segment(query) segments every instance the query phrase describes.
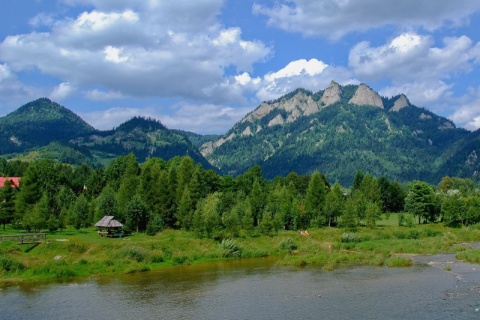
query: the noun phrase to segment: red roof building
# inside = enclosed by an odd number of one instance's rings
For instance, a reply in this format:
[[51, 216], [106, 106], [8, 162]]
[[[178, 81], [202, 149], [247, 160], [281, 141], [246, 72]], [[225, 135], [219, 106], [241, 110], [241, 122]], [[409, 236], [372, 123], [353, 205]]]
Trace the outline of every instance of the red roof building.
[[3, 188], [4, 185], [7, 180], [10, 180], [12, 189], [13, 188], [19, 188], [20, 182], [21, 177], [0, 177], [0, 188]]

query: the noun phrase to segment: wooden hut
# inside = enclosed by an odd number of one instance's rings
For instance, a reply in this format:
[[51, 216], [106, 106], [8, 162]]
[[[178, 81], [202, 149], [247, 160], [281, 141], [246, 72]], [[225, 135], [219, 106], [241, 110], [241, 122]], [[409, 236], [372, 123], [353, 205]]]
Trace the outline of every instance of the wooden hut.
[[114, 220], [114, 216], [104, 216], [101, 220], [96, 223], [95, 226], [99, 228], [98, 233], [100, 236], [111, 237], [121, 237], [121, 233], [123, 225], [119, 222], [116, 220]]

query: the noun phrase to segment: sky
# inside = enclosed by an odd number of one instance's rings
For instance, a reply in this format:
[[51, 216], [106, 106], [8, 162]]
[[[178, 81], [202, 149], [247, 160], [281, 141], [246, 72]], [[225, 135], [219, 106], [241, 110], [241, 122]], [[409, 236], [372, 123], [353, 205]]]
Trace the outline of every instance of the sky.
[[412, 103], [453, 120], [457, 126], [472, 130], [480, 129], [480, 1], [472, 0], [215, 0], [0, 0], [0, 117], [27, 103], [44, 96], [72, 110], [97, 129], [111, 129], [135, 116], [143, 116], [157, 119], [170, 128], [205, 134], [223, 134], [262, 102], [275, 99], [299, 87], [316, 92], [326, 88], [333, 80], [343, 85], [365, 83], [383, 96], [390, 97], [404, 93]]

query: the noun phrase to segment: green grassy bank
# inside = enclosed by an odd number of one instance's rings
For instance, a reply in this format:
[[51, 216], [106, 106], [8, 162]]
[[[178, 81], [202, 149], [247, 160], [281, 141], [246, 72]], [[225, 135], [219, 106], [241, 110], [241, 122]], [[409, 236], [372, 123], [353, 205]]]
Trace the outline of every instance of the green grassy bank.
[[[434, 254], [447, 252], [456, 253], [458, 259], [479, 263], [480, 250], [471, 248], [467, 243], [480, 241], [480, 226], [455, 229], [445, 227], [441, 224], [417, 225], [412, 228], [394, 226], [393, 219], [374, 229], [360, 228], [355, 232], [334, 228], [310, 229], [308, 237], [292, 231], [282, 231], [273, 236], [257, 236], [253, 234], [246, 234], [232, 240], [217, 241], [212, 239], [199, 239], [192, 233], [179, 230], [166, 230], [153, 237], [143, 234], [136, 234], [123, 238], [101, 238], [93, 228], [84, 230], [69, 230], [47, 235], [47, 243], [36, 245], [23, 245], [6, 241], [0, 244], [0, 282], [8, 282], [95, 276], [119, 273], [127, 273], [147, 271], [169, 266], [199, 263], [218, 260], [251, 257], [278, 256], [278, 265], [308, 266], [317, 266], [328, 270], [352, 264], [395, 267], [412, 265], [412, 261], [407, 254]], [[0, 234], [16, 233], [13, 229]]]

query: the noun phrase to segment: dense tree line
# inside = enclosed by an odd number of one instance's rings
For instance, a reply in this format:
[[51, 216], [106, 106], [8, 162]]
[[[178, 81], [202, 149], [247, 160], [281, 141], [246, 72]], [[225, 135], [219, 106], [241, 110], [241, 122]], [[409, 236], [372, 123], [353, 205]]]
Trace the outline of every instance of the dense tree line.
[[[74, 167], [46, 159], [34, 161], [27, 165], [21, 162], [7, 162], [0, 158], [0, 174], [18, 173], [22, 176], [20, 189], [13, 189], [7, 182], [0, 192], [0, 223], [29, 231], [47, 230], [54, 231], [70, 226], [78, 229], [91, 226], [105, 215], [112, 216], [123, 224], [128, 231], [143, 232], [153, 235], [165, 228], [186, 229], [202, 237], [224, 238], [237, 236], [242, 232], [272, 235], [281, 230], [303, 230], [313, 227], [338, 227], [354, 230], [361, 226], [374, 228], [384, 213], [405, 211], [418, 218], [418, 223], [429, 223], [442, 221], [448, 226], [461, 226], [480, 222], [480, 196], [472, 180], [446, 177], [436, 187], [422, 181], [415, 181], [406, 186], [385, 177], [377, 178], [370, 174], [358, 171], [352, 179], [352, 186], [346, 190], [337, 181], [331, 186], [324, 174], [316, 171], [310, 176], [293, 173], [269, 181], [263, 178], [261, 168], [255, 165], [239, 176], [220, 175], [197, 164], [189, 157], [176, 157], [166, 161], [159, 158], [152, 158], [140, 165], [133, 153], [114, 159], [106, 168], [94, 169], [86, 165]], [[414, 223], [402, 212], [398, 223], [405, 225]]]

